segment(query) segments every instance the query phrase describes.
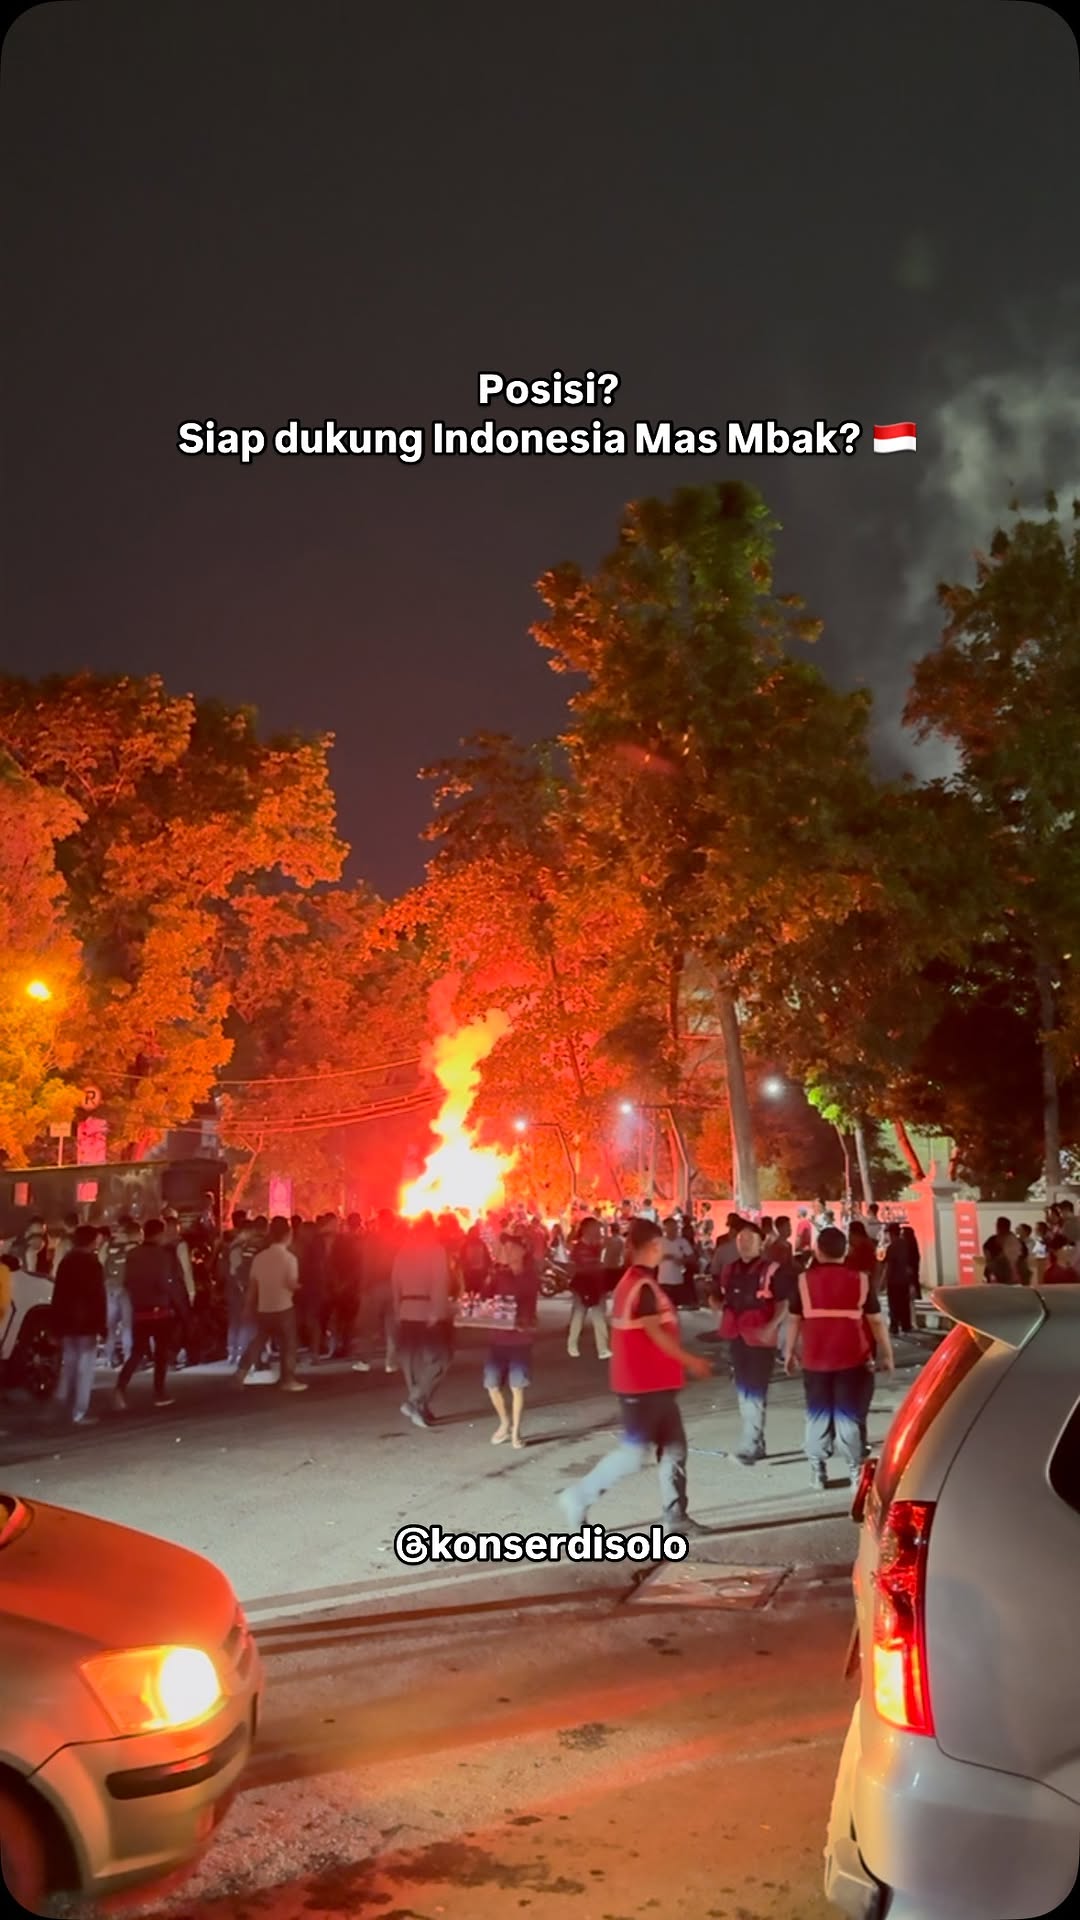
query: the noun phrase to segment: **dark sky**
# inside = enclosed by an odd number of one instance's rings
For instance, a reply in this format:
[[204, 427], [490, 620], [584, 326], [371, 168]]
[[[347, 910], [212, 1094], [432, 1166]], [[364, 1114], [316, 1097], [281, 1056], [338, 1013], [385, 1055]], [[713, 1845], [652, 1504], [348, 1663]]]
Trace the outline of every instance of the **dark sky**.
[[[1012, 488], [1080, 487], [1074, 205], [1080, 158], [1077, 43], [1058, 15], [1039, 5], [746, 7], [601, 0], [527, 8], [260, 0], [65, 0], [24, 14], [5, 42], [0, 70], [0, 257], [3, 261], [2, 667], [9, 671], [161, 671], [175, 688], [258, 705], [268, 726], [335, 731], [334, 777], [354, 871], [389, 892], [419, 877], [427, 796], [414, 773], [476, 727], [550, 732], [566, 691], [528, 636], [537, 575], [566, 557], [591, 565], [612, 543], [621, 506], [631, 496], [739, 474], [761, 486], [784, 524], [778, 584], [802, 591], [828, 624], [820, 655], [830, 674], [876, 685], [883, 750], [893, 753], [907, 661], [936, 634], [932, 582], [987, 537]], [[479, 424], [477, 371], [538, 378], [556, 368], [620, 373], [611, 425], [661, 418], [703, 427], [735, 417], [865, 422], [862, 448], [852, 459], [282, 459], [268, 452], [250, 466], [178, 454], [177, 423], [202, 418], [271, 430], [291, 418], [365, 425]], [[913, 417], [920, 451], [875, 459], [869, 426]], [[499, 423], [572, 426], [593, 415], [517, 409]]]

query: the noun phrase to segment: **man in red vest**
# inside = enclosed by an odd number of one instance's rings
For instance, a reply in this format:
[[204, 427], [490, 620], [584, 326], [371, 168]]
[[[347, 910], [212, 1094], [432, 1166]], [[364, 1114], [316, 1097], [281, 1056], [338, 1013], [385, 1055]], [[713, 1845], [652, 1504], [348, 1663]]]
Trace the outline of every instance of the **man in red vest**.
[[843, 1264], [847, 1250], [845, 1234], [837, 1227], [827, 1227], [817, 1236], [815, 1261], [800, 1275], [797, 1289], [789, 1304], [796, 1328], [785, 1370], [791, 1375], [802, 1362], [806, 1403], [805, 1451], [811, 1467], [811, 1486], [820, 1492], [826, 1489], [826, 1461], [832, 1432], [847, 1458], [851, 1483], [856, 1481], [863, 1455], [862, 1432], [872, 1390], [874, 1347], [880, 1369], [892, 1373], [894, 1362], [888, 1331], [870, 1277]]
[[622, 1442], [583, 1479], [560, 1494], [560, 1506], [573, 1532], [581, 1531], [593, 1503], [620, 1480], [639, 1471], [651, 1455], [658, 1460], [664, 1532], [686, 1534], [693, 1528], [687, 1512], [687, 1441], [677, 1398], [687, 1376], [704, 1379], [713, 1373], [710, 1361], [686, 1352], [680, 1344], [677, 1310], [657, 1280], [664, 1234], [658, 1223], [642, 1218], [632, 1220], [626, 1237], [629, 1266], [614, 1291], [611, 1327], [611, 1384], [621, 1403]]

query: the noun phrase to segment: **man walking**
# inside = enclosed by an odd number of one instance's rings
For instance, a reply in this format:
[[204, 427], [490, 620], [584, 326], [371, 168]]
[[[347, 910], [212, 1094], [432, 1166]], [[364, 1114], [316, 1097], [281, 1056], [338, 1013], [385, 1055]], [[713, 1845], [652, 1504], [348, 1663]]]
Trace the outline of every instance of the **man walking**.
[[284, 1216], [276, 1216], [269, 1224], [269, 1242], [252, 1260], [249, 1286], [248, 1317], [256, 1323], [235, 1375], [238, 1386], [246, 1386], [253, 1366], [268, 1342], [276, 1343], [280, 1357], [279, 1385], [284, 1392], [306, 1391], [306, 1383], [296, 1380], [297, 1334], [295, 1299], [299, 1284], [299, 1264], [291, 1248], [291, 1224]]
[[685, 1535], [694, 1529], [687, 1512], [687, 1441], [677, 1397], [687, 1377], [707, 1379], [713, 1371], [709, 1360], [687, 1353], [680, 1344], [677, 1310], [658, 1282], [663, 1236], [658, 1224], [642, 1217], [631, 1222], [626, 1238], [630, 1264], [616, 1287], [613, 1301], [611, 1383], [621, 1405], [622, 1442], [579, 1482], [565, 1490], [559, 1498], [563, 1513], [573, 1532], [581, 1531], [593, 1503], [621, 1480], [641, 1470], [651, 1456], [658, 1461], [664, 1530]]
[[[482, 1285], [484, 1298], [514, 1301], [513, 1324], [490, 1329], [489, 1348], [484, 1371], [484, 1382], [499, 1422], [490, 1442], [495, 1446], [510, 1440], [515, 1450], [524, 1446], [521, 1428], [526, 1390], [531, 1383], [532, 1346], [536, 1328], [539, 1285], [536, 1266], [529, 1256], [530, 1250], [523, 1237], [508, 1232], [501, 1235], [500, 1258]], [[505, 1395], [508, 1387], [511, 1398], [509, 1418]]]
[[186, 1297], [173, 1251], [165, 1244], [165, 1222], [156, 1218], [145, 1223], [142, 1244], [133, 1246], [127, 1257], [124, 1279], [132, 1304], [133, 1338], [131, 1351], [117, 1378], [113, 1403], [116, 1411], [127, 1410], [126, 1393], [136, 1369], [149, 1357], [153, 1358], [153, 1405], [164, 1409], [174, 1404], [165, 1387], [173, 1337], [178, 1323], [183, 1325], [187, 1307]]
[[741, 1418], [741, 1435], [734, 1458], [743, 1466], [753, 1467], [766, 1457], [765, 1428], [768, 1389], [775, 1365], [781, 1324], [794, 1282], [794, 1268], [762, 1257], [758, 1229], [745, 1224], [736, 1235], [736, 1259], [724, 1268], [715, 1295], [722, 1309], [720, 1335], [731, 1342], [731, 1358]]
[[416, 1426], [425, 1430], [433, 1425], [430, 1400], [450, 1365], [453, 1342], [453, 1314], [450, 1258], [431, 1213], [421, 1217], [396, 1253], [391, 1275], [399, 1360], [406, 1383], [407, 1398], [399, 1411]]
[[796, 1331], [785, 1371], [792, 1375], [802, 1359], [806, 1405], [805, 1451], [810, 1464], [812, 1488], [826, 1490], [826, 1463], [832, 1432], [847, 1459], [850, 1482], [857, 1480], [863, 1456], [863, 1434], [872, 1388], [872, 1360], [875, 1347], [881, 1369], [891, 1373], [895, 1364], [888, 1332], [870, 1276], [845, 1265], [846, 1241], [842, 1230], [830, 1226], [817, 1237], [816, 1262], [801, 1275], [791, 1306]]
[[123, 1365], [131, 1355], [133, 1336], [131, 1298], [126, 1286], [126, 1266], [129, 1253], [142, 1239], [142, 1229], [131, 1215], [123, 1215], [119, 1219], [106, 1247], [103, 1260], [107, 1311], [106, 1354], [109, 1366]]
[[55, 1281], [51, 1305], [52, 1327], [62, 1343], [62, 1365], [55, 1403], [61, 1411], [69, 1411], [76, 1427], [95, 1423], [89, 1412], [96, 1364], [98, 1341], [105, 1337], [107, 1320], [104, 1273], [97, 1251], [99, 1232], [93, 1225], [78, 1225], [74, 1228], [70, 1250], [61, 1259]]

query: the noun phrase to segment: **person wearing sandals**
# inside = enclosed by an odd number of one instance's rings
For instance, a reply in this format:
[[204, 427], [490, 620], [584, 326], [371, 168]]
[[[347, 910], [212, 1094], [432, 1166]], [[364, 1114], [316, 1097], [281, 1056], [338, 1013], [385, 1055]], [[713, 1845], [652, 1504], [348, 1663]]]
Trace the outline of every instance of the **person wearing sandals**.
[[[483, 1380], [498, 1419], [491, 1443], [496, 1446], [509, 1440], [516, 1450], [524, 1446], [521, 1428], [526, 1391], [531, 1383], [532, 1346], [537, 1324], [538, 1277], [524, 1236], [504, 1232], [500, 1240], [498, 1261], [483, 1285], [484, 1298], [514, 1299], [516, 1309], [512, 1325], [491, 1328], [488, 1351]], [[510, 1394], [509, 1416], [506, 1398], [507, 1389]]]

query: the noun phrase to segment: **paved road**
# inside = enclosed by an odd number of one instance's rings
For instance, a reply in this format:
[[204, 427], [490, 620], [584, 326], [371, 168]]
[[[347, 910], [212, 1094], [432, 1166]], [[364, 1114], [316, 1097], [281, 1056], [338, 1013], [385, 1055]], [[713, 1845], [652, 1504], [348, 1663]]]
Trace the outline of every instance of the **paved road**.
[[[482, 1336], [468, 1335], [436, 1403], [439, 1426], [420, 1433], [400, 1416], [401, 1378], [356, 1374], [336, 1362], [311, 1370], [309, 1393], [284, 1397], [269, 1386], [238, 1391], [221, 1368], [175, 1376], [176, 1407], [154, 1413], [146, 1375], [135, 1383], [131, 1415], [109, 1416], [105, 1388], [95, 1397], [101, 1424], [82, 1434], [9, 1403], [0, 1415], [0, 1480], [26, 1496], [52, 1500], [162, 1534], [218, 1559], [255, 1615], [319, 1606], [412, 1579], [393, 1559], [393, 1537], [403, 1521], [477, 1531], [558, 1528], [556, 1494], [612, 1444], [614, 1408], [604, 1366], [592, 1355], [573, 1363], [565, 1353], [563, 1302], [548, 1302], [527, 1419], [529, 1444], [521, 1453], [489, 1446], [494, 1421], [480, 1383]], [[801, 1516], [839, 1517], [848, 1507], [846, 1491], [813, 1497], [802, 1452], [801, 1384], [780, 1379], [770, 1391], [769, 1463], [748, 1473], [728, 1457], [739, 1433], [733, 1386], [720, 1377], [686, 1390], [692, 1509], [710, 1527], [765, 1530]], [[595, 1514], [610, 1528], [646, 1524], [656, 1517], [656, 1482], [650, 1472], [616, 1490]], [[870, 1438], [881, 1438], [908, 1379], [880, 1384]]]
[[820, 1887], [823, 1828], [852, 1691], [840, 1676], [851, 1608], [846, 1568], [796, 1569], [782, 1563], [788, 1536], [774, 1536], [774, 1566], [730, 1570], [713, 1596], [702, 1565], [697, 1595], [651, 1591], [525, 1604], [474, 1612], [462, 1586], [428, 1599], [421, 1615], [388, 1621], [385, 1608], [339, 1621], [284, 1623], [261, 1634], [269, 1678], [266, 1716], [245, 1789], [197, 1875], [166, 1899], [134, 1910], [201, 1920], [303, 1920], [367, 1914], [405, 1920], [654, 1920], [827, 1920]]
[[[479, 1383], [480, 1347], [464, 1346], [437, 1403], [439, 1427], [423, 1434], [400, 1417], [400, 1380], [331, 1364], [313, 1370], [307, 1395], [235, 1389], [220, 1369], [179, 1376], [176, 1407], [155, 1415], [143, 1380], [131, 1416], [109, 1418], [82, 1434], [8, 1404], [0, 1420], [0, 1484], [145, 1528], [210, 1554], [226, 1569], [249, 1610], [268, 1664], [264, 1725], [243, 1793], [197, 1877], [141, 1910], [199, 1920], [296, 1920], [368, 1913], [389, 1920], [506, 1920], [779, 1920], [826, 1920], [820, 1888], [823, 1826], [851, 1694], [839, 1676], [850, 1619], [849, 1571], [854, 1542], [846, 1488], [816, 1497], [807, 1489], [799, 1384], [780, 1380], [770, 1392], [768, 1465], [748, 1473], [729, 1458], [739, 1429], [732, 1385], [724, 1376], [686, 1390], [692, 1507], [711, 1535], [694, 1545], [692, 1566], [651, 1577], [633, 1599], [625, 1566], [405, 1570], [392, 1553], [401, 1522], [492, 1532], [558, 1529], [556, 1492], [607, 1450], [614, 1424], [605, 1366], [566, 1357], [562, 1303], [547, 1304], [524, 1451], [490, 1447], [493, 1422]], [[621, 1487], [596, 1514], [613, 1529], [648, 1524], [657, 1512], [653, 1473]], [[881, 1392], [870, 1435], [880, 1440], [907, 1381], [903, 1376]]]

